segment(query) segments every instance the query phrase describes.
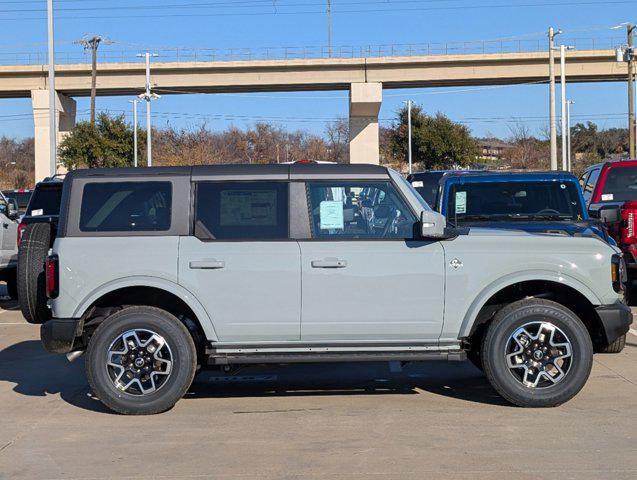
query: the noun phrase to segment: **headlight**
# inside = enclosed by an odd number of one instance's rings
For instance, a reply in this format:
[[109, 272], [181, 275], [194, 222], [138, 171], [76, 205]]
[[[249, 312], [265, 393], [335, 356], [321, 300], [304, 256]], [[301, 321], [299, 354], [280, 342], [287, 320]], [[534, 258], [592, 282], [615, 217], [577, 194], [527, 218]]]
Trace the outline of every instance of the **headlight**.
[[624, 262], [623, 255], [619, 254], [613, 254], [611, 261], [611, 278], [613, 286], [614, 291], [619, 292], [617, 293], [624, 291], [624, 284], [627, 279], [626, 267]]

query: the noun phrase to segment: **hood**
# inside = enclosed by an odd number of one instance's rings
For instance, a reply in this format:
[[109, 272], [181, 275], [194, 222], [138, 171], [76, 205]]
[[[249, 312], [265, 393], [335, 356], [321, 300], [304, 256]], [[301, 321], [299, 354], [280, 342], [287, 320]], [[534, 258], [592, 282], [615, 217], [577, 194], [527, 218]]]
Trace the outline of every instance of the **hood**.
[[550, 234], [568, 236], [587, 236], [599, 238], [612, 245], [616, 245], [616, 242], [607, 234], [606, 230], [602, 228], [595, 222], [574, 222], [552, 221], [529, 222], [517, 221], [513, 222], [499, 221], [484, 221], [482, 222], [462, 222], [461, 227], [469, 227], [473, 230], [491, 229], [517, 231], [532, 234]]

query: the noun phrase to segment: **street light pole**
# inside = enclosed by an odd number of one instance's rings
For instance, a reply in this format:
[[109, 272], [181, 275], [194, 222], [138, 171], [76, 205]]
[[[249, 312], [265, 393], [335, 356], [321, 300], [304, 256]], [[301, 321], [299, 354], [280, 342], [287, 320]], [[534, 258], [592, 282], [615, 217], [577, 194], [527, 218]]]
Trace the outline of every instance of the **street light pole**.
[[562, 170], [566, 171], [568, 169], [567, 152], [566, 125], [566, 51], [574, 49], [574, 47], [570, 46], [560, 45], [559, 49], [560, 53], [560, 72], [561, 94], [561, 120], [562, 142]]
[[48, 37], [48, 77], [49, 99], [49, 137], [50, 159], [50, 176], [54, 176], [57, 172], [57, 153], [56, 102], [55, 79], [54, 19], [53, 0], [47, 0]]
[[150, 62], [150, 58], [158, 56], [158, 54], [152, 54], [148, 51], [143, 54], [139, 54], [136, 56], [145, 58], [146, 66], [146, 78], [145, 93], [138, 96], [142, 99], [146, 101], [146, 117], [147, 139], [147, 166], [152, 167], [152, 135], [151, 112], [151, 101], [160, 97], [151, 91]]
[[571, 145], [571, 107], [575, 102], [571, 100], [566, 101], [567, 106], [567, 110], [566, 114], [567, 122], [567, 170], [572, 173], [572, 168]]
[[128, 102], [133, 104], [133, 111], [134, 133], [134, 167], [138, 167], [138, 124], [137, 105], [139, 100], [135, 99]]
[[550, 108], [549, 114], [550, 118], [550, 152], [551, 170], [557, 170], [557, 134], [556, 117], [555, 94], [555, 61], [554, 40], [555, 36], [561, 33], [560, 29], [556, 32], [551, 26], [548, 33], [549, 39], [549, 66], [550, 88], [549, 96]]
[[636, 131], [637, 127], [635, 123], [634, 99], [633, 86], [635, 79], [634, 64], [635, 53], [633, 49], [633, 36], [637, 25], [627, 25], [627, 33], [628, 37], [627, 41], [628, 45], [628, 88], [629, 128], [629, 157], [632, 159], [636, 158]]
[[413, 173], [412, 172], [412, 114], [411, 116], [412, 110], [412, 100], [407, 100], [408, 108], [408, 154], [409, 174]]

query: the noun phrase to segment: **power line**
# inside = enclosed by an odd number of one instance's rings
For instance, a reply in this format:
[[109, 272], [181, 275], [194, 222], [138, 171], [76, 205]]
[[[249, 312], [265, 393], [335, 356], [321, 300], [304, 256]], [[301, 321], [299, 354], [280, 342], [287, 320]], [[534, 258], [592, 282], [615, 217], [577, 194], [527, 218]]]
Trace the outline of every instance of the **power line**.
[[[632, 4], [633, 0], [599, 0], [597, 1], [576, 1], [515, 4], [466, 5], [430, 7], [398, 8], [333, 10], [333, 14], [370, 13], [387, 13], [433, 11], [466, 10], [483, 9], [481, 10], [549, 7], [596, 6], [609, 5]], [[81, 16], [73, 15], [69, 16], [59, 15], [55, 18], [61, 20], [94, 19], [133, 19], [137, 21], [141, 18], [181, 18], [204, 17], [251, 16], [307, 15], [325, 14], [324, 10], [297, 10], [295, 11], [245, 12], [190, 13], [152, 14], [146, 14], [142, 17], [131, 17], [127, 15], [119, 15]], [[42, 20], [46, 17], [5, 17], [1, 20]], [[25, 12], [25, 10], [6, 11], [0, 13], [10, 13]]]

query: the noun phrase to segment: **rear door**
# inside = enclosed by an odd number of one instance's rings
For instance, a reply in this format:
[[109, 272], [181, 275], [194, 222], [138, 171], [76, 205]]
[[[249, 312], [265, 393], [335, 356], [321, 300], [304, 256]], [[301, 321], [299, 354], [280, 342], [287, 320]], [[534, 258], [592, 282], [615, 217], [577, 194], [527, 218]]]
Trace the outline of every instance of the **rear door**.
[[308, 341], [369, 341], [414, 340], [437, 341], [441, 332], [443, 317], [444, 285], [444, 253], [440, 243], [413, 239], [416, 217], [390, 181], [317, 181], [306, 183], [312, 239], [300, 241], [302, 260], [302, 305], [301, 338]]
[[216, 182], [202, 181], [195, 183], [194, 216], [194, 234], [180, 239], [179, 270], [179, 281], [202, 302], [213, 322], [219, 341], [234, 342], [300, 340], [301, 282], [300, 251], [297, 242], [289, 239], [289, 183], [285, 181], [228, 181]]

